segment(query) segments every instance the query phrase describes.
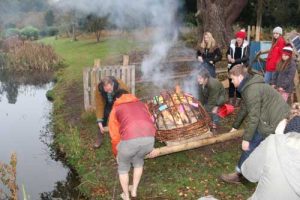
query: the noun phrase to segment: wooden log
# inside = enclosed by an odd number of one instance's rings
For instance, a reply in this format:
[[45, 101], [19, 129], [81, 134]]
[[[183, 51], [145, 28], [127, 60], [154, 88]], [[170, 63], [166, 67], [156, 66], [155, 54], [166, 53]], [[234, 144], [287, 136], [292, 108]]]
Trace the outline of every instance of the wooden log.
[[[158, 155], [156, 157], [165, 155], [177, 152], [188, 150], [201, 147], [204, 146], [217, 143], [222, 142], [233, 139], [241, 137], [243, 134], [243, 130], [236, 130], [238, 131], [230, 132], [218, 135], [208, 138], [194, 141], [185, 143], [179, 145], [171, 146], [166, 146], [158, 148], [155, 149], [158, 151]], [[147, 155], [145, 158], [149, 158]]]

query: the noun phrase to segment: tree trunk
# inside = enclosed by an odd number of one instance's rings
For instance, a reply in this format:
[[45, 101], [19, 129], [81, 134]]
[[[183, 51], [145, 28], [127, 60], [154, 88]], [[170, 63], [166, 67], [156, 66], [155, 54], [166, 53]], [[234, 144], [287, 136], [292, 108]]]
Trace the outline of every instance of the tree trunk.
[[[249, 0], [197, 0], [198, 16], [199, 20], [201, 21], [202, 27], [198, 27], [202, 29], [202, 34], [207, 31], [211, 32], [214, 38], [215, 38], [219, 45], [224, 46], [228, 45], [233, 36], [233, 30], [232, 26], [235, 21], [239, 16], [241, 12], [246, 5]], [[202, 37], [198, 38], [202, 40]]]
[[72, 25], [72, 39], [73, 41], [77, 41], [76, 32], [76, 26], [74, 22]]
[[101, 34], [101, 31], [99, 30], [95, 30], [95, 34], [97, 42], [98, 43], [99, 43]]

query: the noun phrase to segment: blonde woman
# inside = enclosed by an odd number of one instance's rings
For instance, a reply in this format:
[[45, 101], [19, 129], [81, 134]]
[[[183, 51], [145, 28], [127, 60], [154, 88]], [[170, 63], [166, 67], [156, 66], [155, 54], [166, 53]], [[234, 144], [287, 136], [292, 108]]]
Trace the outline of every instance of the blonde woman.
[[215, 40], [210, 32], [205, 32], [202, 39], [201, 43], [198, 44], [197, 49], [197, 56], [198, 60], [201, 64], [201, 66], [204, 66], [209, 72], [211, 76], [215, 78], [216, 76], [215, 64], [222, 59], [222, 55], [220, 50]]

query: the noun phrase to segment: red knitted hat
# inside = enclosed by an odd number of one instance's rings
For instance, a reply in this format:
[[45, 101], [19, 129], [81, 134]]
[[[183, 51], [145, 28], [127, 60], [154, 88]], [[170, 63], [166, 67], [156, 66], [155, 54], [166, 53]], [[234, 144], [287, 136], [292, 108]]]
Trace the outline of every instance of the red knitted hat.
[[246, 37], [246, 32], [242, 31], [240, 31], [236, 33], [235, 36], [236, 38], [240, 38], [245, 39]]

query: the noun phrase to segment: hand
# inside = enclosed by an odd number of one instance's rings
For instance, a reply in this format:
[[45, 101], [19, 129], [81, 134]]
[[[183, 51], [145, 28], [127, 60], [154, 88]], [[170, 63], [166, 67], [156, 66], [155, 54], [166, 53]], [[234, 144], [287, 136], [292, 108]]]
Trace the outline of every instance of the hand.
[[232, 63], [231, 62], [232, 58], [231, 57], [229, 54], [227, 58], [228, 62]]
[[210, 64], [213, 64], [213, 61], [209, 61]]
[[281, 87], [280, 86], [277, 90], [280, 92], [284, 92], [285, 90]]
[[274, 88], [275, 88], [275, 85], [270, 85]]
[[216, 107], [213, 107], [212, 112], [213, 114], [217, 114], [218, 108], [218, 106], [214, 106]]
[[203, 60], [202, 56], [198, 56], [198, 61], [202, 63], [203, 61]]
[[146, 156], [149, 158], [153, 158], [158, 156], [159, 154], [159, 153], [158, 149], [154, 149]]
[[261, 55], [261, 51], [260, 50], [256, 53], [256, 57], [259, 57]]
[[232, 132], [237, 131], [237, 129], [233, 128], [229, 131]]
[[98, 126], [100, 130], [100, 131], [103, 135], [104, 132], [104, 129], [102, 123], [103, 122], [98, 122]]
[[248, 151], [249, 149], [250, 143], [247, 141], [243, 140], [242, 143], [242, 150], [244, 151]]
[[231, 63], [235, 63], [235, 59], [232, 58], [231, 61]]

